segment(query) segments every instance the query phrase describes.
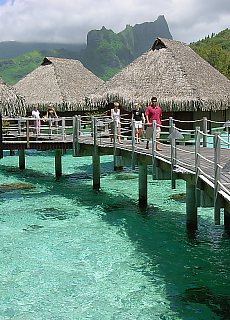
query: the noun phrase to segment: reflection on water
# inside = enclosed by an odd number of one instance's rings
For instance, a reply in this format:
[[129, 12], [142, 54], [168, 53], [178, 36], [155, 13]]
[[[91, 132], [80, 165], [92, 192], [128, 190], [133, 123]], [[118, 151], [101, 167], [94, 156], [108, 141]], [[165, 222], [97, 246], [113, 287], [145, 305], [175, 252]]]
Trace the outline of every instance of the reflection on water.
[[230, 296], [218, 295], [213, 294], [213, 293], [209, 288], [205, 287], [201, 287], [199, 288], [190, 288], [186, 289], [183, 296], [183, 300], [186, 302], [192, 303], [203, 304], [207, 305], [214, 313], [220, 317], [220, 319], [227, 320], [229, 320], [230, 310]]

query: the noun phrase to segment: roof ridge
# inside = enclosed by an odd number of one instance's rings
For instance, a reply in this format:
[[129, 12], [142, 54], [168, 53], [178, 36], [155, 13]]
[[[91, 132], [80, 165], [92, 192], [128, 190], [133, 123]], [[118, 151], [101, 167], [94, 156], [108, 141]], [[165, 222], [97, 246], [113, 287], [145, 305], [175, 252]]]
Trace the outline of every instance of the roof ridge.
[[54, 68], [54, 73], [56, 80], [57, 78], [57, 82], [60, 92], [62, 99], [63, 97], [63, 102], [62, 100], [63, 104], [67, 99], [66, 93], [65, 95], [64, 92], [61, 88], [64, 86], [62, 86], [63, 82], [64, 81], [59, 81], [61, 78], [61, 76], [59, 76], [58, 67], [51, 61], [52, 64]]
[[[179, 66], [182, 76], [185, 76], [184, 81], [186, 78], [186, 82], [189, 86], [191, 90], [191, 91], [196, 92], [194, 91], [199, 91], [198, 87], [193, 83], [192, 85], [191, 83], [191, 79], [189, 79], [189, 76], [188, 71], [187, 73], [185, 67], [182, 62], [182, 61], [175, 52], [171, 46], [167, 46], [167, 44], [164, 46], [168, 49], [168, 53], [169, 51], [176, 62], [177, 66]], [[178, 41], [172, 40], [171, 40], [173, 44], [181, 44], [185, 46], [186, 47], [190, 47], [186, 44]], [[170, 39], [163, 39], [165, 40], [169, 40], [170, 43]]]

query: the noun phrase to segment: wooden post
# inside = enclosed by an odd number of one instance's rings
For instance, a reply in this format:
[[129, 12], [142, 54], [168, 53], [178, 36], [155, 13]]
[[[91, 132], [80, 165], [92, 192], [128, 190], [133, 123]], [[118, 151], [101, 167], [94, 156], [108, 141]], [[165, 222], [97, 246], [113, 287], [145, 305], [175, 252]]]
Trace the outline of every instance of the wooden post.
[[139, 205], [142, 206], [146, 206], [147, 204], [147, 164], [145, 163], [140, 163], [139, 166]]
[[114, 171], [121, 171], [123, 168], [123, 162], [121, 154], [120, 156], [120, 151], [121, 150], [117, 149], [117, 134], [118, 132], [116, 123], [114, 120], [114, 134], [113, 138], [114, 142], [113, 140], [114, 146]]
[[81, 124], [82, 120], [81, 119], [81, 115], [78, 115], [77, 120], [78, 118], [78, 136], [82, 135], [81, 134]]
[[202, 190], [201, 188], [200, 193], [200, 201], [199, 206], [205, 208], [210, 207], [208, 208], [213, 207], [213, 198], [211, 198], [209, 194], [208, 194], [206, 190]]
[[133, 119], [132, 124], [132, 170], [135, 170], [135, 122]]
[[26, 134], [27, 144], [27, 148], [31, 147], [30, 146], [30, 140], [29, 135], [30, 137], [29, 126], [29, 119], [27, 119], [26, 122]]
[[220, 181], [220, 138], [218, 133], [215, 133], [214, 140], [214, 221], [215, 225], [220, 225], [220, 215], [221, 201], [219, 193], [220, 187], [219, 183]]
[[62, 117], [62, 139], [65, 140], [66, 136], [65, 120], [65, 117]]
[[100, 157], [98, 151], [97, 134], [97, 120], [94, 116], [93, 118], [93, 137], [94, 145], [93, 162], [93, 189], [99, 190], [100, 188]]
[[98, 190], [100, 189], [100, 157], [98, 153], [93, 155], [93, 189]]
[[94, 150], [94, 154], [97, 154], [98, 152], [98, 144], [97, 137], [98, 139], [97, 134], [98, 136], [97, 127], [97, 121], [96, 117], [93, 117], [93, 134]]
[[80, 130], [79, 125], [80, 127], [80, 118], [78, 116], [74, 116], [73, 119], [73, 156], [79, 156], [80, 150], [79, 140]]
[[24, 170], [25, 168], [25, 151], [24, 149], [20, 149], [19, 151], [18, 149], [19, 161], [19, 168], [20, 170]]
[[39, 131], [40, 131], [39, 123], [40, 119], [37, 118], [33, 121], [35, 121], [35, 128], [36, 140], [38, 140], [38, 137], [40, 133]]
[[200, 189], [201, 189], [200, 185], [200, 181], [199, 177], [200, 173], [200, 127], [196, 127], [195, 132], [195, 163], [196, 181], [196, 206], [199, 207], [200, 205]]
[[22, 128], [22, 120], [20, 116], [18, 119], [18, 132], [19, 136], [21, 136]]
[[3, 158], [3, 141], [2, 126], [2, 116], [0, 113], [0, 159]]
[[186, 225], [188, 229], [197, 229], [197, 215], [196, 196], [196, 186], [195, 182], [193, 178], [190, 179], [192, 180], [186, 180]]
[[169, 134], [171, 134], [173, 129], [173, 117], [169, 117]]
[[207, 134], [208, 130], [207, 125], [207, 117], [203, 117], [203, 134], [204, 132], [203, 137], [203, 147], [207, 147]]
[[114, 118], [113, 122], [114, 128], [113, 138], [114, 146], [114, 150], [116, 150], [117, 144], [117, 130], [118, 132], [116, 122]]
[[62, 176], [62, 150], [58, 149], [56, 150], [55, 151], [55, 175], [57, 178]]
[[[175, 171], [176, 159], [176, 139], [172, 137], [170, 140], [171, 152], [171, 185], [172, 189], [176, 189], [176, 179], [174, 169]], [[173, 128], [172, 129], [173, 131]]]
[[156, 120], [153, 120], [152, 123], [152, 178], [155, 179], [156, 179]]
[[230, 230], [230, 216], [229, 207], [228, 209], [225, 205], [224, 210], [224, 225], [226, 230]]

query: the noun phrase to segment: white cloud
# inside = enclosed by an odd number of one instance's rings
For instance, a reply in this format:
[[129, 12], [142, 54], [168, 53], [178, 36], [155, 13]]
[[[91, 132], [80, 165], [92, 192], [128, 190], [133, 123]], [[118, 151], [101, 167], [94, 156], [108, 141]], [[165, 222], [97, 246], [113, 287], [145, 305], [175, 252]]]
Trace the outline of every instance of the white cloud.
[[169, 28], [174, 39], [186, 42], [196, 41], [213, 32], [216, 33], [228, 27], [230, 19], [230, 0], [185, 0], [143, 0], [70, 0], [66, 1], [60, 0], [12, 0], [4, 1], [0, 0], [0, 41], [14, 40], [25, 41], [69, 42], [73, 43], [86, 41], [87, 32], [93, 29], [100, 29], [103, 25], [107, 28], [111, 29], [116, 32], [123, 30], [127, 24], [133, 25], [147, 21], [155, 21], [159, 15], [164, 15], [169, 25]]

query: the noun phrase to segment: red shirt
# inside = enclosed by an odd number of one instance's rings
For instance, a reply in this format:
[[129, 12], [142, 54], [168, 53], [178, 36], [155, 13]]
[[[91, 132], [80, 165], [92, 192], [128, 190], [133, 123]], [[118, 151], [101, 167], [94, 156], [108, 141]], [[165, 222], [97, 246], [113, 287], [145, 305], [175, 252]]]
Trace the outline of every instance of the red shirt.
[[155, 120], [158, 125], [161, 125], [162, 111], [160, 107], [158, 106], [157, 105], [154, 109], [151, 105], [146, 108], [145, 115], [148, 116], [149, 122], [151, 127], [152, 125], [152, 121]]

